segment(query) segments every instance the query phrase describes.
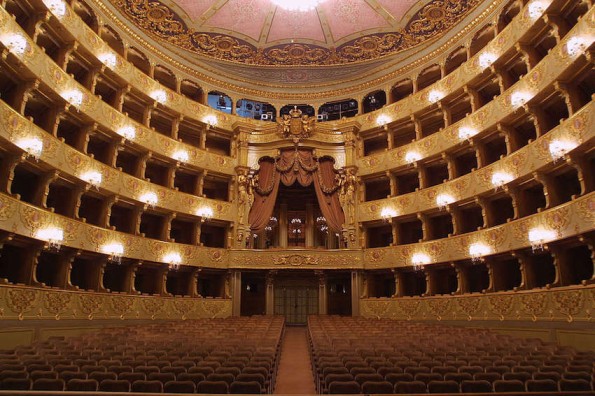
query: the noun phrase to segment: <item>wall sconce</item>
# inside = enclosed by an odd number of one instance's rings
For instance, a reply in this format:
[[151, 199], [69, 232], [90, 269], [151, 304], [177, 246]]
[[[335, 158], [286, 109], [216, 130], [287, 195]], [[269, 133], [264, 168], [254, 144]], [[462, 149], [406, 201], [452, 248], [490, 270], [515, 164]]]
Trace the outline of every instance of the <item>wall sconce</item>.
[[163, 90], [159, 89], [151, 92], [149, 96], [154, 100], [159, 103], [164, 105], [167, 101], [167, 93]]
[[528, 102], [532, 97], [532, 96], [533, 95], [528, 92], [519, 91], [512, 93], [510, 99], [511, 105], [516, 108], [522, 106]]
[[208, 129], [217, 125], [218, 124], [218, 120], [217, 116], [213, 114], [208, 114], [210, 115], [206, 115], [203, 119], [203, 122], [207, 125], [207, 129]]
[[179, 253], [175, 252], [170, 252], [164, 256], [163, 261], [168, 264], [170, 269], [176, 271], [178, 270], [182, 261], [182, 259]]
[[474, 243], [469, 246], [469, 255], [470, 255], [473, 262], [474, 263], [478, 263], [482, 261], [484, 256], [489, 255], [491, 252], [491, 247], [483, 243], [479, 243]]
[[108, 67], [112, 69], [116, 67], [117, 63], [117, 59], [116, 55], [112, 52], [105, 52], [98, 55], [98, 60]]
[[134, 140], [134, 139], [136, 135], [136, 130], [134, 126], [123, 126], [116, 131], [117, 134], [129, 140]]
[[543, 250], [545, 242], [555, 239], [557, 236], [557, 232], [553, 230], [540, 227], [536, 227], [529, 230], [528, 237], [533, 252]]
[[445, 209], [449, 205], [455, 202], [455, 198], [451, 195], [450, 194], [442, 193], [443, 194], [439, 194], [436, 198], [436, 203], [441, 210]]
[[196, 215], [200, 217], [202, 222], [208, 221], [212, 218], [214, 214], [212, 208], [211, 208], [207, 206], [203, 206], [196, 211]]
[[113, 243], [106, 244], [101, 247], [101, 251], [109, 256], [108, 260], [120, 264], [124, 252], [124, 248], [122, 244], [117, 242], [111, 242]]
[[64, 238], [64, 234], [62, 229], [55, 227], [49, 227], [47, 228], [39, 229], [36, 233], [36, 238], [47, 242], [47, 248], [51, 250], [59, 251], [62, 242]]
[[96, 171], [88, 171], [81, 175], [81, 179], [85, 181], [95, 188], [98, 188], [102, 181], [102, 175], [100, 172]]
[[61, 97], [71, 105], [75, 107], [78, 110], [83, 103], [84, 98], [84, 94], [80, 91], [76, 89], [66, 91], [62, 92]]
[[460, 127], [458, 131], [458, 135], [461, 140], [467, 140], [471, 138], [477, 134], [479, 132], [475, 129], [470, 127], [465, 126], [461, 127]]
[[579, 145], [575, 142], [567, 140], [556, 140], [551, 141], [549, 145], [549, 150], [552, 157], [554, 161], [557, 161], [569, 152]]
[[496, 54], [489, 52], [485, 52], [479, 55], [479, 64], [482, 69], [485, 69], [491, 66], [497, 59], [498, 58]]
[[14, 33], [9, 33], [2, 36], [0, 39], [7, 49], [16, 55], [21, 56], [25, 53], [28, 47], [28, 43], [26, 38], [20, 34]]
[[177, 150], [177, 151], [173, 153], [172, 157], [177, 161], [181, 162], [182, 163], [188, 162], [189, 158], [189, 155], [187, 151], [183, 150]]
[[386, 207], [381, 210], [381, 216], [385, 222], [388, 222], [393, 218], [397, 216], [397, 212], [395, 209], [388, 207]]
[[431, 261], [431, 257], [424, 253], [414, 253], [411, 258], [411, 262], [415, 271], [418, 271], [422, 269], [424, 265], [429, 264]]
[[422, 158], [421, 154], [415, 151], [410, 151], [406, 153], [405, 157], [405, 161], [409, 164], [410, 164], [414, 163], [418, 161]]
[[157, 195], [153, 192], [147, 192], [140, 196], [140, 201], [145, 203], [147, 205], [152, 208], [158, 203], [158, 199]]
[[29, 137], [20, 139], [15, 142], [16, 145], [27, 153], [27, 156], [33, 157], [37, 162], [41, 156], [43, 149], [43, 144], [42, 140], [36, 137]]
[[390, 123], [392, 121], [390, 117], [389, 116], [385, 114], [382, 114], [378, 116], [376, 120], [376, 124], [383, 127], [385, 130], [388, 129], [388, 123]]
[[544, 13], [546, 5], [543, 2], [539, 1], [532, 1], [528, 6], [528, 14], [530, 18], [534, 20], [538, 18]]
[[515, 178], [510, 173], [502, 172], [494, 172], [491, 179], [492, 185], [494, 186], [496, 190], [499, 188], [512, 181]]
[[66, 6], [64, 2], [60, 0], [43, 0], [44, 5], [58, 18], [60, 19], [65, 16], [66, 12]]
[[435, 103], [439, 101], [445, 97], [445, 96], [444, 92], [437, 90], [433, 90], [428, 93], [428, 101], [432, 103]]

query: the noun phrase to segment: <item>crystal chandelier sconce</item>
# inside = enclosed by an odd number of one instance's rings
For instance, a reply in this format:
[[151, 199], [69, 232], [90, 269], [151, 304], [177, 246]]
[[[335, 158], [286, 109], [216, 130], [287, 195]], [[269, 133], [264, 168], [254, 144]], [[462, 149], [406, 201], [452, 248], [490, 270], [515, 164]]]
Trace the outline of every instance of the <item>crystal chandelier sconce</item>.
[[117, 59], [116, 55], [112, 52], [106, 52], [99, 55], [98, 56], [99, 61], [101, 62], [106, 66], [111, 69], [115, 68], [117, 64]]
[[415, 151], [408, 151], [405, 156], [405, 160], [408, 164], [412, 164], [418, 161], [422, 158], [421, 154]]
[[29, 137], [27, 138], [23, 138], [18, 140], [15, 144], [27, 153], [27, 156], [32, 156], [37, 162], [40, 158], [43, 150], [43, 144], [42, 140], [36, 137]]
[[478, 263], [484, 260], [484, 256], [491, 254], [491, 248], [487, 245], [483, 243], [474, 243], [469, 246], [469, 255], [470, 255], [473, 262], [474, 263]]
[[428, 93], [428, 101], [431, 103], [436, 103], [438, 102], [445, 97], [445, 96], [444, 92], [437, 90], [433, 90]]
[[386, 207], [381, 210], [381, 216], [385, 222], [388, 222], [393, 218], [397, 216], [397, 212], [396, 210], [392, 208]]
[[19, 34], [15, 33], [8, 33], [10, 34], [3, 35], [0, 40], [9, 51], [18, 56], [22, 56], [26, 51], [28, 47], [27, 39], [23, 36]]
[[213, 216], [214, 215], [213, 211], [210, 207], [206, 206], [203, 206], [197, 210], [196, 215], [200, 217], [201, 218], [201, 222], [205, 222], [210, 220]]
[[48, 250], [60, 251], [61, 244], [64, 238], [64, 234], [62, 229], [55, 227], [50, 227], [46, 228], [37, 230], [36, 237], [39, 239], [46, 241]]
[[482, 69], [485, 69], [491, 66], [497, 59], [497, 55], [493, 53], [489, 52], [484, 52], [486, 53], [482, 53], [479, 57], [479, 64]]
[[96, 171], [88, 171], [81, 175], [81, 179], [85, 181], [90, 185], [96, 188], [98, 188], [102, 181], [102, 175], [100, 172]]
[[329, 230], [326, 218], [323, 216], [318, 216], [316, 219], [316, 224], [320, 231], [324, 233], [328, 233], [328, 229]]
[[183, 150], [179, 150], [175, 152], [172, 157], [177, 161], [183, 163], [184, 163], [188, 162], [189, 158], [189, 155], [187, 151]]
[[157, 205], [158, 201], [158, 199], [157, 195], [153, 192], [147, 192], [140, 196], [140, 201], [145, 203], [148, 207], [153, 208]]
[[150, 97], [158, 103], [163, 104], [165, 104], [167, 101], [167, 93], [163, 90], [159, 89], [152, 92], [151, 91]]
[[469, 127], [460, 127], [458, 131], [458, 135], [461, 140], [468, 140], [477, 134], [478, 132], [477, 130]]
[[271, 0], [271, 3], [278, 7], [288, 11], [294, 11], [303, 12], [310, 11], [314, 9], [321, 4], [325, 0]]
[[180, 265], [182, 261], [180, 254], [176, 252], [171, 252], [164, 256], [164, 257], [163, 261], [169, 265], [170, 270], [172, 270], [177, 271], [180, 267]]
[[207, 129], [217, 126], [218, 122], [217, 116], [212, 114], [208, 115], [203, 118], [203, 122], [207, 125]]
[[115, 132], [119, 135], [129, 140], [134, 140], [134, 139], [136, 135], [136, 131], [135, 127], [131, 126], [125, 126], [120, 128]]
[[113, 242], [102, 246], [101, 251], [109, 256], [109, 261], [120, 264], [124, 252], [124, 248], [122, 244], [117, 242]]
[[455, 199], [452, 195], [443, 193], [444, 194], [439, 194], [436, 199], [436, 203], [438, 207], [442, 210], [446, 209], [448, 205], [452, 204], [455, 200]]
[[556, 161], [560, 159], [565, 155], [572, 150], [577, 147], [577, 143], [567, 140], [552, 140], [549, 145], [549, 150], [553, 160]]
[[427, 254], [423, 253], [415, 253], [411, 258], [411, 263], [413, 266], [414, 271], [418, 271], [422, 269], [424, 265], [431, 263], [431, 259]]
[[491, 180], [492, 184], [496, 190], [501, 187], [502, 187], [506, 184], [510, 183], [514, 178], [510, 173], [502, 172], [495, 172], [492, 176]]
[[72, 89], [64, 92], [61, 95], [63, 99], [78, 110], [79, 110], [83, 103], [84, 98], [84, 94], [80, 91], [76, 89]]
[[530, 244], [531, 242], [532, 251], [534, 252], [538, 251], [542, 251], [546, 242], [553, 240], [557, 237], [556, 231], [542, 227], [536, 227], [529, 230], [528, 237]]
[[517, 92], [512, 93], [510, 99], [511, 105], [516, 108], [525, 105], [532, 97], [531, 93], [521, 91], [517, 91]]
[[268, 232], [272, 232], [272, 231], [278, 224], [278, 220], [275, 216], [271, 216], [268, 223], [265, 227], [265, 231]]
[[60, 0], [44, 0], [43, 2], [46, 7], [59, 19], [63, 18], [65, 16], [66, 12], [66, 6], [64, 2]]
[[382, 114], [377, 117], [376, 124], [383, 127], [386, 131], [388, 128], [388, 123], [392, 122], [391, 121], [391, 118], [385, 114]]
[[528, 14], [530, 18], [534, 20], [538, 18], [544, 13], [546, 6], [542, 1], [532, 1], [528, 6]]

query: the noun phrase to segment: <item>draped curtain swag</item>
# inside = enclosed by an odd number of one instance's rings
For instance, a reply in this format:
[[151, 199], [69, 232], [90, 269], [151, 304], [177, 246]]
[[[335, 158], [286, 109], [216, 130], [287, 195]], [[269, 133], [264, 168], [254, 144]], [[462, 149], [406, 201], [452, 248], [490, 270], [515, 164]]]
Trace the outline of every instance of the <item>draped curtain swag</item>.
[[278, 193], [280, 182], [287, 186], [291, 186], [297, 181], [301, 186], [306, 187], [313, 183], [315, 188], [317, 198], [322, 214], [326, 219], [330, 230], [334, 232], [340, 232], [345, 219], [339, 199], [339, 186], [338, 172], [334, 168], [334, 159], [330, 157], [316, 158], [310, 150], [283, 150], [278, 158], [264, 157], [259, 160], [260, 167], [254, 185], [254, 201], [249, 214], [249, 221], [252, 232], [258, 233], [264, 230], [273, 212]]

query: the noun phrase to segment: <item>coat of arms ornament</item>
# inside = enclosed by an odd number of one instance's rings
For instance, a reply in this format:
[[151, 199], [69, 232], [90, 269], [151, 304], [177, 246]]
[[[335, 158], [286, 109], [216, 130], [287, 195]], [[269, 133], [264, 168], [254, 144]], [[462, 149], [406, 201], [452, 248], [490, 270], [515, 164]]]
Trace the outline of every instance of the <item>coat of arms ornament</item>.
[[278, 129], [284, 138], [290, 138], [297, 144], [301, 138], [308, 138], [312, 133], [314, 129], [316, 120], [303, 113], [303, 112], [295, 106], [288, 114], [283, 115], [278, 123]]

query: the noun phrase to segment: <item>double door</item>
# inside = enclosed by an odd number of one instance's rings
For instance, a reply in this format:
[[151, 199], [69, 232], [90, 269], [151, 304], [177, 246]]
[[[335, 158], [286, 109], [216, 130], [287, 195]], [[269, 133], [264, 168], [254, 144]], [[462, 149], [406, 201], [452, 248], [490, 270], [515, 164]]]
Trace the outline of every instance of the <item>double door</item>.
[[286, 323], [295, 325], [306, 324], [308, 315], [318, 314], [318, 288], [314, 286], [275, 285], [274, 292], [274, 313], [277, 315], [284, 315], [286, 319]]

